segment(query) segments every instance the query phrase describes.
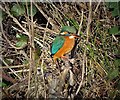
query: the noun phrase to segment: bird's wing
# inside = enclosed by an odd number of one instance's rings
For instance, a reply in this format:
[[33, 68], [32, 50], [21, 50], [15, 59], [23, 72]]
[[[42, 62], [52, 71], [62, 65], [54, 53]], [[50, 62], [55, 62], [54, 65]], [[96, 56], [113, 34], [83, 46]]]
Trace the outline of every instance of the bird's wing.
[[51, 49], [51, 54], [54, 55], [63, 45], [65, 41], [65, 38], [63, 36], [60, 36], [56, 37], [52, 44]]

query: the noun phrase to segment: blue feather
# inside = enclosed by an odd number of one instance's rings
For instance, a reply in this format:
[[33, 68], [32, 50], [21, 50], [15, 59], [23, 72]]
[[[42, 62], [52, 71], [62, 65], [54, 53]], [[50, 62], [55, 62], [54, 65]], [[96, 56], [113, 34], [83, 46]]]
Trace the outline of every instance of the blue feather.
[[52, 44], [51, 51], [52, 56], [53, 55], [58, 52], [58, 51], [63, 45], [65, 41], [65, 38], [62, 36], [57, 36], [53, 42]]

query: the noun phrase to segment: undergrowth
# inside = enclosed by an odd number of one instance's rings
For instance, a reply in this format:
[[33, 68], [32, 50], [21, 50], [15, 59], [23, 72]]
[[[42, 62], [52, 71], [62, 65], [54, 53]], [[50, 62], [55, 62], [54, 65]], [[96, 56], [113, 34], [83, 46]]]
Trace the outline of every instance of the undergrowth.
[[[97, 2], [61, 2], [48, 2], [44, 3], [34, 2], [33, 3], [17, 2], [12, 3], [6, 2], [2, 2], [0, 6], [2, 14], [1, 17], [1, 49], [0, 51], [2, 56], [1, 61], [2, 80], [1, 84], [2, 92], [2, 99], [19, 98], [23, 99], [28, 98], [75, 98], [73, 99], [79, 98], [103, 98], [120, 99], [120, 63], [119, 65], [120, 59], [119, 51], [120, 53], [119, 41], [119, 37], [120, 33], [119, 28], [119, 14], [119, 2], [112, 4], [113, 3]], [[54, 63], [50, 55], [50, 50], [51, 44], [54, 39], [59, 33], [62, 26], [74, 26], [78, 32], [76, 34], [80, 35], [80, 39], [76, 40], [76, 45], [72, 52], [66, 55], [70, 58], [74, 59], [74, 63], [71, 63], [62, 59], [58, 59], [58, 64]], [[118, 13], [115, 12], [118, 11]]]

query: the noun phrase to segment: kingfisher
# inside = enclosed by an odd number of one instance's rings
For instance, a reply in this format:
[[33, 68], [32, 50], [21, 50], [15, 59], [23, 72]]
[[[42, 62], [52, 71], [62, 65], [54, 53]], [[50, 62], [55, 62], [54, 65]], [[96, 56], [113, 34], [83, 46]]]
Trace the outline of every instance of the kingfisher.
[[77, 38], [81, 37], [75, 34], [76, 33], [76, 29], [72, 26], [63, 26], [61, 30], [59, 35], [53, 40], [51, 47], [51, 54], [53, 58], [53, 59], [55, 63], [57, 59], [60, 58], [68, 58], [65, 56], [64, 55], [70, 52], [73, 48], [75, 44], [75, 38]]

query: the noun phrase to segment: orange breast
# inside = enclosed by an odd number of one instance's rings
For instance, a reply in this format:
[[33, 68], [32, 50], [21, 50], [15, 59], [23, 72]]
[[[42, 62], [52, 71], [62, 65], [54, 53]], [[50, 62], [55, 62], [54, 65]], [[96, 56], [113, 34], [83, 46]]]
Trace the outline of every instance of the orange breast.
[[58, 51], [53, 57], [54, 61], [56, 61], [56, 59], [61, 57], [65, 54], [71, 51], [74, 46], [75, 42], [75, 39], [73, 38], [70, 39], [67, 35], [65, 38], [65, 44], [64, 42], [63, 47], [59, 50]]

